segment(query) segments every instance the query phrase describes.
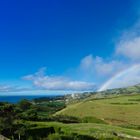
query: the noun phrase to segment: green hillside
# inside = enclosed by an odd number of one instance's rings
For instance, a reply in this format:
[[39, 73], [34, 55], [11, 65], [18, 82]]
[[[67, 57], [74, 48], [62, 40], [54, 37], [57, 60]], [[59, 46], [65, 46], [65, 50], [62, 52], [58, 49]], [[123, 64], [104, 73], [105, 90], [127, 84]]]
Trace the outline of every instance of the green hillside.
[[104, 98], [100, 99], [98, 98], [94, 98], [95, 95], [92, 96], [88, 98], [87, 99], [74, 104], [69, 105], [64, 109], [56, 113], [56, 115], [64, 115], [77, 117], [81, 118], [88, 117], [93, 117], [104, 121], [109, 124], [119, 125], [128, 126], [140, 126], [140, 96], [139, 94], [136, 94], [132, 95], [122, 95], [111, 97]]
[[135, 94], [140, 93], [140, 84], [136, 84], [138, 85], [131, 86], [124, 88], [109, 89], [104, 91], [98, 92], [96, 93], [97, 97], [100, 96], [116, 95], [128, 94], [126, 95], [131, 94]]
[[[55, 122], [30, 122], [30, 123], [35, 125], [36, 123], [36, 127], [32, 128], [33, 130], [36, 129], [36, 130], [42, 128], [48, 128], [52, 127], [55, 128], [56, 133], [63, 135], [71, 136], [69, 138], [70, 140], [73, 140], [73, 137], [76, 136], [85, 136], [85, 139], [84, 137], [80, 139], [77, 138], [76, 140], [111, 140], [139, 140], [140, 135], [140, 131], [139, 130], [135, 130], [126, 128], [104, 124], [90, 123], [81, 123], [67, 124]], [[116, 136], [117, 135], [119, 136]], [[71, 137], [71, 139], [70, 138]]]
[[84, 100], [88, 100], [89, 98], [89, 100], [97, 98], [105, 98], [114, 97], [122, 95], [131, 95], [140, 93], [140, 84], [136, 84], [138, 85], [131, 86], [124, 88], [109, 89], [104, 91], [89, 92], [85, 92], [81, 94], [82, 93], [75, 93], [71, 95], [71, 94], [66, 95], [65, 97], [67, 100], [67, 104], [71, 104], [83, 101]]

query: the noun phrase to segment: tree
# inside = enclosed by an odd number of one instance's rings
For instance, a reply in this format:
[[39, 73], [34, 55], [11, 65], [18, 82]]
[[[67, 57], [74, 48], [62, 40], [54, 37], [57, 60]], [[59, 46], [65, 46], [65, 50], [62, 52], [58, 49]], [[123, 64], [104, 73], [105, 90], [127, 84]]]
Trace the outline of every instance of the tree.
[[21, 100], [18, 104], [21, 109], [24, 110], [30, 109], [30, 108], [32, 104], [31, 102], [25, 99]]
[[26, 126], [22, 125], [18, 124], [20, 125], [16, 125], [17, 129], [15, 132], [15, 134], [18, 134], [18, 139], [21, 140], [21, 136], [24, 136], [25, 134], [26, 128], [27, 130]]
[[2, 133], [5, 129], [5, 131], [8, 135], [12, 135], [12, 128], [14, 121], [16, 117], [14, 110], [14, 105], [6, 103], [2, 104], [0, 104], [0, 130]]

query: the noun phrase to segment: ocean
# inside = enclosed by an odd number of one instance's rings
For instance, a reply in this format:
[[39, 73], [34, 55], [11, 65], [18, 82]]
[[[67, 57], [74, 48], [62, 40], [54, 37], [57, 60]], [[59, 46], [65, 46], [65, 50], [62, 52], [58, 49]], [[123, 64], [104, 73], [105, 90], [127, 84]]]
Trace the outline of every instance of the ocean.
[[36, 98], [45, 97], [50, 97], [48, 98], [53, 97], [55, 96], [53, 95], [54, 96], [50, 95], [38, 95], [32, 96], [29, 95], [25, 96], [0, 96], [0, 102], [7, 102], [12, 103], [16, 103], [23, 99], [26, 99], [31, 100]]

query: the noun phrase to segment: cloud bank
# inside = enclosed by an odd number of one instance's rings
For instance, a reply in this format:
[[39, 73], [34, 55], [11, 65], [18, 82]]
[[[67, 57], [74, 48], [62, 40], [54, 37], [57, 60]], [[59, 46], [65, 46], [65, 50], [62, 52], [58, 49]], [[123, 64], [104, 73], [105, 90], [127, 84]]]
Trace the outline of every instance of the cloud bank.
[[27, 80], [32, 82], [34, 86], [40, 89], [49, 90], [66, 90], [79, 91], [94, 90], [95, 88], [95, 84], [93, 83], [84, 82], [84, 81], [71, 80], [65, 77], [61, 76], [53, 76], [45, 75], [45, 69], [43, 68], [44, 69], [40, 69], [37, 73], [29, 75], [23, 77], [24, 80]]
[[97, 75], [101, 77], [103, 76], [105, 77], [109, 77], [113, 75], [117, 72], [124, 69], [125, 67], [124, 62], [123, 62], [116, 60], [112, 60], [108, 61], [99, 56], [93, 57], [93, 55], [89, 55], [85, 57], [81, 60], [80, 69], [80, 70], [85, 72], [86, 73], [93, 75]]
[[14, 90], [14, 88], [10, 86], [6, 85], [0, 85], [0, 92], [7, 92], [13, 90]]

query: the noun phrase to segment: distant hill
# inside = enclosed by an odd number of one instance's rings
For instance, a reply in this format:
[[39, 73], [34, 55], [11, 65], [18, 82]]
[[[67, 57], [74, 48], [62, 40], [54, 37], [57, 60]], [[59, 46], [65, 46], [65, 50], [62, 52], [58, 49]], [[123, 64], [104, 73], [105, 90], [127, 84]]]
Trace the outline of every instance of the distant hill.
[[120, 95], [125, 94], [131, 94], [140, 93], [140, 84], [136, 84], [138, 85], [131, 86], [124, 88], [123, 88], [109, 89], [104, 91], [98, 92], [95, 93], [97, 94], [107, 95], [114, 94], [122, 94]]
[[68, 104], [75, 103], [85, 100], [97, 98], [105, 98], [117, 96], [121, 95], [125, 95], [138, 94], [140, 93], [140, 84], [136, 84], [138, 85], [131, 86], [124, 88], [108, 89], [108, 90], [97, 92], [99, 91], [95, 92], [96, 91], [91, 92], [77, 93], [69, 94], [65, 96], [66, 101]]

